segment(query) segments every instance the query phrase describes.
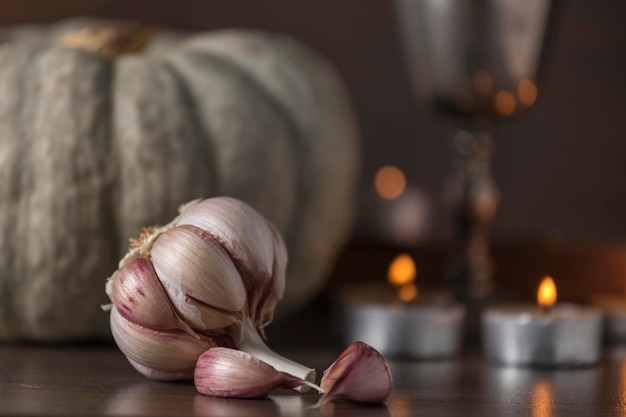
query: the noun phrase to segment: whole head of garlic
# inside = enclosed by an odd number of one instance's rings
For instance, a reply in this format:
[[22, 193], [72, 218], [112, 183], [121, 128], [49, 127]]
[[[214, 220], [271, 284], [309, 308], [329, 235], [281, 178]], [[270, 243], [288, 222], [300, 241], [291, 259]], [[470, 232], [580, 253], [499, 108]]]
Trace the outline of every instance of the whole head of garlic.
[[306, 380], [314, 379], [314, 371], [276, 355], [264, 343], [258, 332], [272, 320], [274, 309], [284, 292], [287, 254], [283, 240], [273, 225], [247, 204], [232, 198], [218, 197], [189, 203], [182, 207], [179, 216], [166, 226], [146, 228], [138, 240], [131, 240], [131, 251], [121, 260], [118, 270], [107, 280], [106, 291], [111, 301], [111, 330], [118, 346], [137, 370], [146, 376], [157, 379], [172, 379], [191, 378], [198, 357], [209, 348], [217, 346], [234, 347], [246, 351], [272, 365], [278, 370]]

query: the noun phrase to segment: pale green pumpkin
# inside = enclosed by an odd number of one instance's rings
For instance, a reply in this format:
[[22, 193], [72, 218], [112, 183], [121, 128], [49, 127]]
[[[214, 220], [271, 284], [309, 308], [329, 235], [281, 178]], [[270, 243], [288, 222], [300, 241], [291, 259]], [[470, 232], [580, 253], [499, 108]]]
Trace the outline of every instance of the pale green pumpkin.
[[176, 213], [178, 205], [196, 198], [226, 194], [246, 201], [277, 225], [287, 243], [290, 258], [285, 299], [279, 304], [279, 312], [291, 311], [318, 292], [350, 230], [358, 157], [355, 124], [344, 89], [334, 70], [323, 59], [287, 37], [258, 32], [232, 30], [187, 36], [173, 33], [139, 30], [118, 22], [72, 21], [53, 26], [9, 29], [0, 34], [0, 340], [73, 340], [108, 336], [108, 314], [102, 312], [99, 305], [107, 301], [103, 288], [105, 278], [112, 273], [127, 247], [127, 239], [138, 235], [142, 226], [167, 223]]

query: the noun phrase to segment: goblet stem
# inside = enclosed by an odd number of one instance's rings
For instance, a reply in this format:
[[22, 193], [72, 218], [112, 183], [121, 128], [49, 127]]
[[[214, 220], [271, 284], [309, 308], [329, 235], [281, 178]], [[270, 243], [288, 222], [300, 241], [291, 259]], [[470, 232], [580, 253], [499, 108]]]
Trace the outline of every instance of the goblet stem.
[[491, 157], [493, 153], [493, 140], [489, 130], [481, 130], [476, 132], [460, 131], [456, 133], [455, 144], [457, 159], [455, 168], [447, 183], [447, 196], [451, 206], [453, 217], [455, 248], [453, 252], [452, 267], [448, 276], [448, 284], [451, 292], [458, 301], [466, 302], [487, 297], [493, 286], [493, 264], [489, 247], [491, 225], [499, 204], [500, 194], [491, 174]]

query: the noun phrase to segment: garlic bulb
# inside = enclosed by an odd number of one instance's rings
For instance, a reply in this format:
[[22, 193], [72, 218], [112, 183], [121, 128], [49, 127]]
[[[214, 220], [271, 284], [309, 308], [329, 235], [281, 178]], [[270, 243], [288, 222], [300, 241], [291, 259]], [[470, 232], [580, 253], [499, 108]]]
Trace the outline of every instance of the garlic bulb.
[[283, 240], [273, 225], [247, 204], [231, 198], [219, 197], [190, 203], [181, 208], [179, 216], [166, 226], [145, 229], [140, 238], [131, 242], [131, 251], [121, 260], [118, 270], [107, 280], [106, 291], [111, 301], [111, 327], [114, 339], [133, 367], [146, 376], [156, 379], [183, 379], [192, 377], [197, 359], [204, 351], [217, 346], [236, 348], [247, 352], [272, 366], [279, 371], [307, 381], [314, 381], [315, 371], [279, 356], [266, 346], [259, 332], [272, 321], [274, 309], [284, 292], [287, 254]]

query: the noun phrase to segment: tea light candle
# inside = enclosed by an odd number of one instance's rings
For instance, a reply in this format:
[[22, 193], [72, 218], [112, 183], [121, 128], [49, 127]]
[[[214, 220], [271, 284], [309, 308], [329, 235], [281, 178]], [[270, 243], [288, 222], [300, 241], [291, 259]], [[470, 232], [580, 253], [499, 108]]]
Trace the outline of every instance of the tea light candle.
[[444, 297], [418, 295], [418, 291], [413, 281], [415, 277], [415, 266], [409, 255], [401, 255], [392, 262], [389, 271], [389, 281], [398, 287], [397, 299], [390, 299], [384, 295], [389, 293], [381, 286], [353, 288], [352, 294], [346, 294], [342, 300], [340, 328], [343, 344], [349, 344], [356, 340], [360, 340], [372, 346], [385, 356], [391, 358], [424, 359], [441, 359], [453, 357], [461, 351], [465, 311], [464, 307], [447, 302]]
[[483, 315], [483, 342], [486, 355], [489, 361], [496, 364], [506, 365], [540, 367], [569, 367], [586, 366], [594, 364], [599, 360], [601, 352], [602, 316], [600, 309], [570, 304], [556, 304], [556, 287], [552, 278], [546, 277], [541, 283], [538, 293], [538, 306], [526, 305], [509, 305], [490, 307]]

